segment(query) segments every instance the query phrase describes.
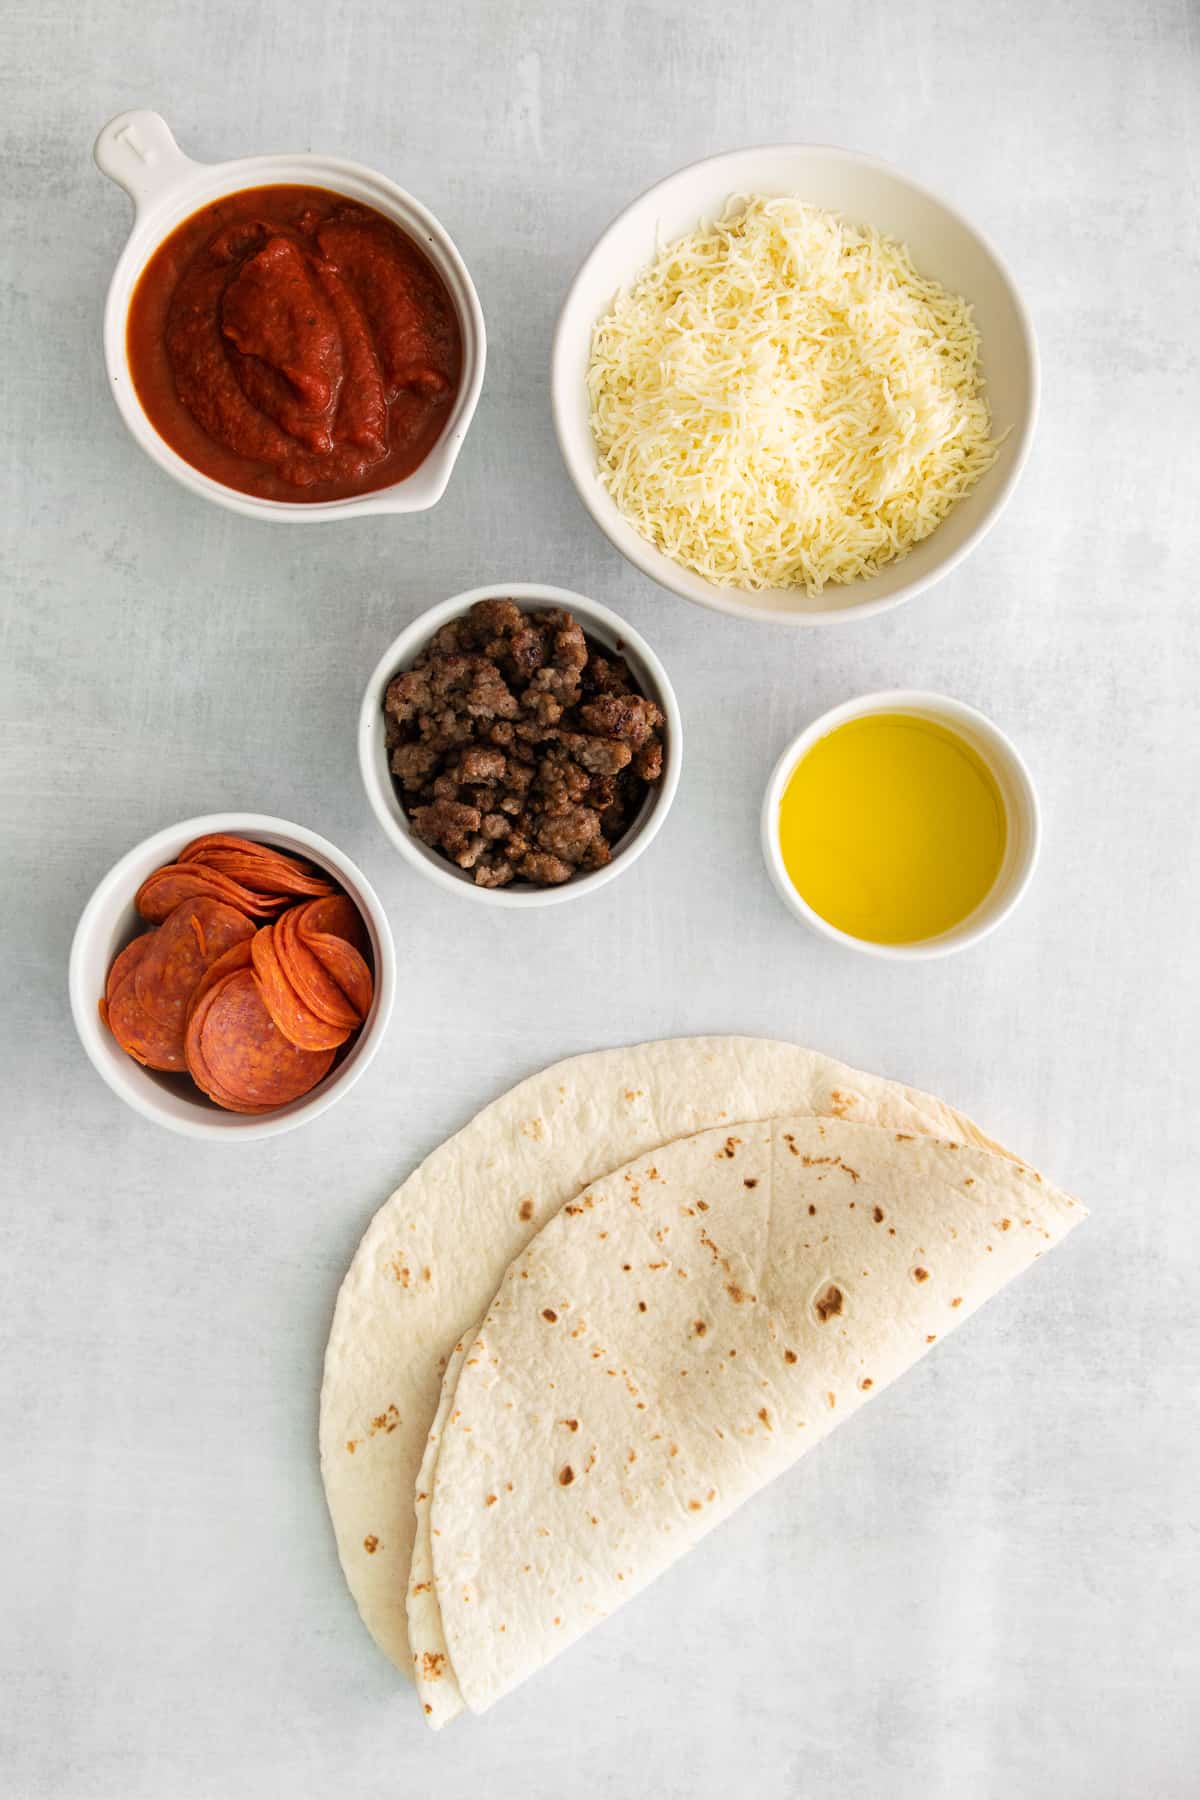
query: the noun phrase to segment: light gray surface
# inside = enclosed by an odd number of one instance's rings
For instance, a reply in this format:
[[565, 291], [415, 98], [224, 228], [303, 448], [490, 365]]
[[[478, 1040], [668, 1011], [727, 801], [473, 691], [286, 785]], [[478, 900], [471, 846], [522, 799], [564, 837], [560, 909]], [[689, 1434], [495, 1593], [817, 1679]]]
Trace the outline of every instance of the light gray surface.
[[[1200, 1309], [1195, 1143], [1197, 838], [1196, 55], [1185, 3], [786, 7], [777, 0], [519, 5], [204, 4], [187, 10], [51, 3], [9, 11], [0, 48], [4, 472], [4, 1149], [0, 1489], [0, 1788], [16, 1800], [238, 1800], [279, 1795], [705, 1800], [733, 1792], [869, 1800], [1186, 1800], [1200, 1783], [1198, 1552]], [[315, 1405], [324, 1335], [339, 1277], [372, 1210], [426, 1150], [517, 1077], [568, 1051], [700, 1029], [787, 1035], [945, 1094], [1086, 1199], [1094, 1217], [1061, 1251], [629, 1609], [490, 1716], [434, 1739], [360, 1628], [338, 1572], [314, 1459]], [[625, 567], [587, 521], [557, 460], [546, 404], [549, 331], [571, 272], [609, 216], [663, 172], [717, 148], [789, 137], [845, 143], [894, 160], [956, 201], [1007, 254], [1035, 314], [1045, 365], [1044, 419], [1025, 480], [995, 534], [944, 586], [884, 620], [809, 633], [735, 624], [677, 602]], [[445, 502], [424, 517], [275, 531], [203, 506], [140, 457], [105, 395], [98, 320], [129, 208], [89, 165], [91, 137], [111, 113], [157, 106], [198, 158], [310, 146], [378, 165], [431, 204], [453, 231], [478, 283], [492, 339], [483, 404]], [[368, 870], [392, 914], [402, 987], [388, 1043], [348, 1099], [302, 1133], [233, 1153], [174, 1140], [123, 1109], [85, 1063], [66, 1012], [65, 961], [75, 919], [98, 876], [132, 843], [172, 819], [234, 805], [293, 817], [332, 837]], [[650, 855], [590, 903], [516, 916], [451, 904], [401, 866], [368, 815], [352, 757], [358, 691], [384, 643], [433, 599], [503, 575], [577, 586], [628, 615], [660, 650], [676, 682], [690, 740], [677, 809]], [[973, 953], [909, 970], [851, 957], [803, 933], [772, 894], [755, 846], [758, 797], [779, 745], [819, 708], [878, 685], [938, 686], [994, 714], [1029, 755], [1046, 808], [1046, 853], [1014, 921]]]

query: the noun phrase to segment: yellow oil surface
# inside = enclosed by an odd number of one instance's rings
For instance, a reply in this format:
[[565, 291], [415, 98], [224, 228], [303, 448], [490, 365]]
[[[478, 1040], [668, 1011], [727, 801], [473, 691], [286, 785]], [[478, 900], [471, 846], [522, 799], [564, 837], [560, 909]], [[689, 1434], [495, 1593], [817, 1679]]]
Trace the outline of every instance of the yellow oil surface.
[[994, 775], [975, 749], [955, 733], [934, 721], [903, 714], [877, 714], [851, 720], [819, 740], [799, 761], [785, 788], [780, 807], [780, 842], [787, 873], [803, 899], [830, 924], [855, 937], [881, 943], [907, 943], [934, 936], [962, 921], [989, 892], [1003, 861], [1007, 832], [1006, 808]]

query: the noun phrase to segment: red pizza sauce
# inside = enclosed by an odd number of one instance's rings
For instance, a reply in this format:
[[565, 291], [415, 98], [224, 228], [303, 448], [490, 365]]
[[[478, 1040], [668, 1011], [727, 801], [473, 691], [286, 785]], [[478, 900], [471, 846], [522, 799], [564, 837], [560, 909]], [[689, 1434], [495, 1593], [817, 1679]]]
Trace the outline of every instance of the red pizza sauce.
[[414, 472], [436, 442], [452, 407], [461, 375], [461, 338], [453, 303], [433, 266], [413, 241], [379, 212], [322, 188], [275, 186], [239, 191], [205, 207], [180, 224], [151, 257], [133, 293], [127, 324], [128, 359], [139, 401], [159, 435], [187, 462], [222, 484], [265, 499], [313, 504], [387, 487]]

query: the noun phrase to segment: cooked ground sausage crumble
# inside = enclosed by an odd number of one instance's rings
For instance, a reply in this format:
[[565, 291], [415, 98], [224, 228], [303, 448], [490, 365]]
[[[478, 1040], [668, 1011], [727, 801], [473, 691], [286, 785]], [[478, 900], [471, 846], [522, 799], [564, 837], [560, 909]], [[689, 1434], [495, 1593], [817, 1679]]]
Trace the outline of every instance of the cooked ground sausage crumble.
[[638, 692], [625, 660], [591, 644], [569, 611], [558, 609], [525, 613], [510, 599], [489, 599], [441, 627], [410, 669], [390, 682], [384, 702], [391, 771], [414, 833], [488, 888], [518, 881], [550, 886], [604, 866], [663, 768], [663, 715], [657, 706]]

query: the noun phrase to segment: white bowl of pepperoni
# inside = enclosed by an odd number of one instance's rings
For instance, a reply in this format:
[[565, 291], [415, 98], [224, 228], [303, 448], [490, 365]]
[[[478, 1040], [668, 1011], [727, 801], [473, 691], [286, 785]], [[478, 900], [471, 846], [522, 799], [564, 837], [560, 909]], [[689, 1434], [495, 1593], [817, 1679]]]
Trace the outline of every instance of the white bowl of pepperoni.
[[296, 824], [257, 814], [222, 814], [192, 819], [159, 832], [126, 854], [102, 880], [79, 918], [70, 956], [69, 991], [75, 1025], [92, 1065], [115, 1093], [146, 1118], [186, 1136], [229, 1140], [273, 1136], [316, 1117], [341, 1097], [366, 1070], [387, 1028], [395, 992], [395, 951], [383, 907], [361, 871], [328, 841]]
[[386, 177], [359, 164], [315, 154], [256, 156], [207, 165], [184, 156], [159, 114], [134, 110], [111, 120], [96, 139], [95, 161], [133, 200], [136, 218], [110, 284], [104, 319], [104, 349], [111, 391], [125, 425], [150, 458], [190, 491], [243, 514], [275, 522], [319, 522], [375, 513], [423, 511], [445, 492], [480, 396], [486, 355], [485, 322], [471, 277], [449, 233], [421, 203]]

